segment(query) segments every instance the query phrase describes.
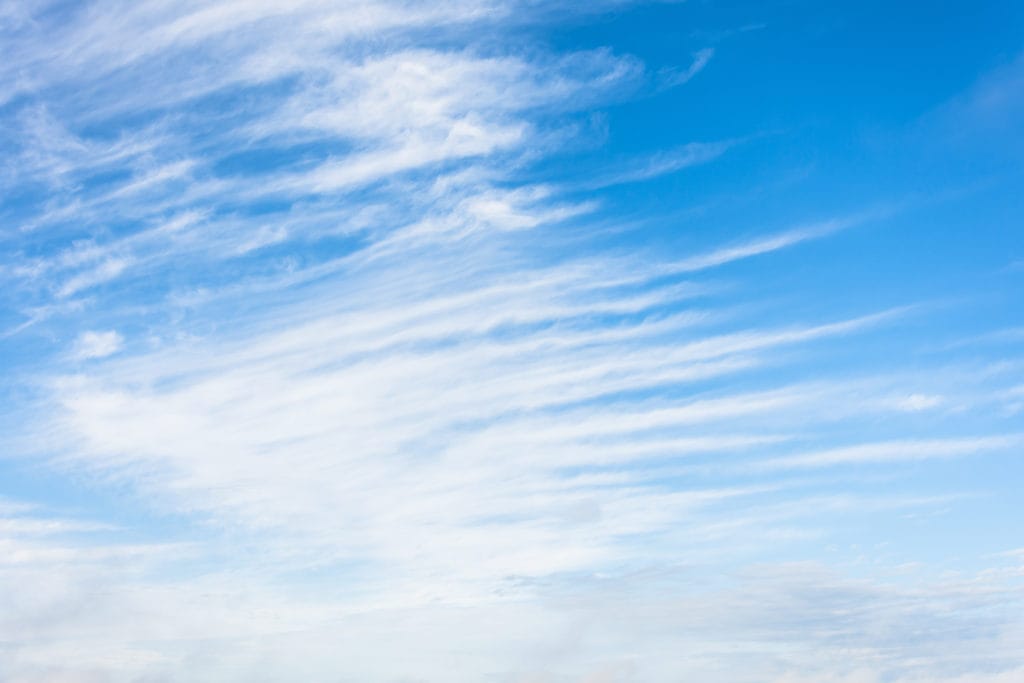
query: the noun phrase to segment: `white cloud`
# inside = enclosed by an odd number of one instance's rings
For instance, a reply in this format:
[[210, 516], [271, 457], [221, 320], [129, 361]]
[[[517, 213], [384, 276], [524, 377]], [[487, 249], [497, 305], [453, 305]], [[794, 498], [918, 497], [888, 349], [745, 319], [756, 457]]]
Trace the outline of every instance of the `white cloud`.
[[686, 69], [667, 69], [662, 71], [659, 75], [661, 78], [661, 87], [666, 88], [675, 87], [686, 83], [692, 79], [704, 69], [710, 61], [714, 54], [714, 48], [704, 48], [694, 53], [692, 62]]
[[711, 143], [689, 143], [675, 150], [659, 152], [629, 167], [595, 179], [582, 182], [581, 187], [590, 190], [617, 185], [644, 181], [694, 166], [710, 162], [718, 158], [737, 143], [726, 141]]
[[119, 277], [131, 264], [131, 259], [111, 257], [91, 269], [82, 271], [68, 279], [58, 288], [57, 293], [58, 298], [67, 298], [79, 292], [111, 281]]
[[[222, 1], [85, 4], [57, 20], [1, 11], [21, 31], [0, 71], [11, 110], [33, 102], [10, 121], [17, 147], [0, 181], [48, 197], [25, 211], [0, 276], [32, 319], [86, 331], [33, 382], [39, 399], [16, 433], [34, 473], [87, 484], [99, 511], [128, 519], [131, 528], [15, 506], [0, 510], [0, 680], [319, 680], [336, 673], [358, 680], [574, 681], [786, 680], [787, 671], [820, 671], [820, 679], [914, 681], [958, 662], [967, 671], [1013, 661], [1020, 620], [991, 615], [991, 604], [1019, 605], [1015, 575], [992, 566], [957, 581], [920, 574], [910, 588], [890, 576], [890, 556], [867, 568], [837, 560], [835, 569], [779, 561], [833, 541], [822, 518], [938, 508], [965, 501], [960, 491], [860, 494], [850, 483], [903, 460], [1005, 453], [1021, 442], [999, 422], [973, 436], [934, 422], [930, 439], [905, 434], [906, 410], [925, 423], [938, 399], [969, 407], [959, 383], [859, 366], [852, 373], [809, 372], [804, 360], [899, 322], [907, 309], [796, 314], [753, 279], [728, 280], [720, 269], [823, 238], [865, 220], [864, 214], [736, 240], [692, 254], [594, 250], [578, 233], [619, 229], [583, 191], [655, 177], [717, 158], [732, 142], [688, 144], [573, 186], [530, 176], [531, 163], [588, 140], [579, 112], [619, 100], [643, 81], [644, 67], [633, 57], [601, 49], [558, 54], [492, 33], [496, 17], [526, 22], [546, 6], [469, 0], [447, 3]], [[154, 341], [122, 356], [124, 320]], [[705, 49], [669, 85], [692, 79], [712, 58]], [[745, 307], [784, 311], [772, 322], [743, 317]], [[863, 672], [844, 669], [850, 651], [872, 662]], [[942, 393], [905, 395], [907, 386], [926, 386]], [[159, 539], [153, 542], [118, 541], [120, 533]], [[871, 462], [872, 472], [837, 470]]]
[[123, 348], [124, 340], [121, 334], [115, 330], [107, 331], [88, 331], [81, 333], [74, 344], [73, 353], [74, 357], [81, 360], [107, 357], [116, 353]]
[[909, 412], [914, 412], [926, 410], [937, 407], [943, 404], [944, 401], [942, 396], [917, 393], [908, 395], [904, 398], [897, 400], [896, 405], [900, 408]]
[[811, 453], [788, 456], [763, 462], [758, 466], [766, 468], [809, 468], [862, 463], [894, 462], [958, 456], [988, 451], [1005, 451], [1024, 445], [1024, 435], [1001, 435], [968, 438], [931, 439], [916, 441], [901, 441], [868, 443]]

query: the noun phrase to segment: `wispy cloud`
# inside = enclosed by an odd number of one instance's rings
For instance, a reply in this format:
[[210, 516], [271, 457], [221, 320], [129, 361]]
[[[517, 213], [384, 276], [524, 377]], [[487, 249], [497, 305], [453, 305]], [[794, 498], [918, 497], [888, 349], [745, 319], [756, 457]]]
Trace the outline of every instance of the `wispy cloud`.
[[706, 68], [714, 54], [714, 48], [704, 48], [694, 53], [692, 63], [687, 67], [683, 69], [677, 68], [668, 68], [659, 72], [660, 87], [665, 88], [670, 88], [685, 84]]
[[684, 273], [704, 270], [736, 261], [777, 251], [807, 241], [823, 237], [856, 223], [854, 219], [835, 219], [818, 224], [764, 237], [757, 238], [747, 242], [718, 249], [706, 254], [697, 255], [678, 262], [667, 267], [675, 272]]
[[733, 140], [713, 143], [689, 143], [675, 150], [659, 152], [644, 159], [638, 163], [634, 162], [627, 167], [582, 183], [580, 189], [593, 190], [618, 185], [640, 182], [715, 160], [736, 144]]
[[118, 352], [123, 347], [124, 339], [115, 329], [103, 332], [91, 331], [83, 332], [76, 341], [73, 354], [78, 359], [102, 358]]
[[[809, 208], [790, 222], [734, 221], [684, 230], [651, 207], [648, 220], [665, 224], [657, 240], [625, 242], [611, 196], [695, 165], [725, 162], [750, 131], [677, 139], [651, 156], [628, 151], [560, 177], [559, 162], [602, 143], [600, 107], [619, 105], [652, 78], [640, 58], [609, 48], [566, 49], [533, 33], [530, 25], [627, 4], [463, 1], [450, 3], [218, 1], [0, 5], [0, 31], [9, 55], [0, 66], [4, 161], [0, 170], [0, 330], [10, 360], [0, 397], [20, 406], [3, 425], [2, 491], [34, 502], [0, 500], [0, 679], [34, 681], [321, 679], [563, 681], [775, 680], [925, 681], [964, 671], [995, 683], [1020, 664], [1020, 620], [993, 607], [1021, 604], [1016, 555], [953, 576], [909, 565], [914, 549], [881, 547], [891, 527], [977, 500], [959, 478], [907, 480], [907, 463], [992, 465], [1022, 447], [1015, 422], [1024, 376], [1009, 354], [985, 373], [960, 358], [909, 362], [915, 300], [849, 301], [822, 280], [819, 293], [773, 288], [780, 256], [813, 249], [827, 263], [834, 238], [886, 212]], [[706, 47], [686, 67], [657, 73], [662, 88], [681, 86], [706, 69], [714, 53]], [[877, 531], [870, 561], [852, 539], [857, 524]]]
[[903, 441], [862, 444], [819, 452], [794, 455], [765, 461], [760, 465], [767, 468], [808, 468], [848, 464], [890, 462], [959, 456], [994, 450], [1008, 451], [1020, 446], [1024, 440], [1019, 434], [1005, 436], [973, 438], [956, 438], [940, 440]]

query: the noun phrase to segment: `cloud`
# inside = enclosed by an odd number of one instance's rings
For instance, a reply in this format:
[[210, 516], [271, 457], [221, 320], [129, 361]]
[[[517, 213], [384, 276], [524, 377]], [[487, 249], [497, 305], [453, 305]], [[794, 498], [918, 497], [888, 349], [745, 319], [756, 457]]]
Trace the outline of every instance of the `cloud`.
[[710, 61], [714, 54], [714, 48], [704, 48], [694, 53], [692, 62], [687, 68], [683, 69], [674, 68], [664, 69], [659, 72], [660, 87], [666, 89], [679, 86], [686, 83], [692, 79], [704, 69]]
[[75, 343], [72, 354], [76, 359], [83, 360], [107, 357], [116, 353], [123, 348], [124, 342], [122, 335], [115, 330], [107, 331], [87, 331], [80, 334]]
[[901, 408], [910, 412], [926, 410], [937, 407], [943, 403], [943, 397], [935, 395], [931, 395], [918, 393], [913, 393], [897, 401], [897, 405]]
[[[882, 581], [845, 577], [815, 562], [761, 564], [714, 579], [692, 564], [627, 573], [550, 577], [531, 588], [531, 600], [523, 599], [527, 581], [508, 580], [508, 593], [468, 602], [409, 604], [403, 595], [386, 609], [368, 609], [357, 594], [338, 592], [338, 577], [332, 575], [309, 591], [294, 592], [260, 577], [256, 569], [267, 548], [259, 548], [228, 574], [168, 575], [159, 568], [195, 557], [196, 547], [169, 544], [133, 545], [106, 537], [83, 549], [80, 543], [97, 530], [69, 527], [58, 534], [12, 533], [10, 524], [0, 524], [0, 582], [0, 629], [5, 655], [0, 662], [0, 676], [17, 681], [174, 678], [181, 672], [229, 681], [341, 670], [352, 678], [388, 680], [455, 677], [518, 681], [675, 681], [681, 674], [703, 680], [720, 675], [736, 680], [801, 681], [805, 680], [994, 683], [1013, 681], [1016, 631], [1011, 611], [1021, 605], [1009, 567], [959, 575], [932, 576], [920, 571]], [[61, 522], [39, 509], [4, 520]], [[479, 622], [494, 618], [493, 627], [481, 632]], [[402, 657], [387, 656], [400, 648]]]
[[128, 267], [131, 263], [130, 259], [112, 257], [89, 270], [83, 271], [71, 277], [58, 288], [57, 294], [58, 298], [65, 298], [87, 289], [106, 283], [119, 277]]
[[758, 238], [742, 244], [721, 248], [706, 254], [692, 256], [669, 267], [675, 272], [693, 272], [715, 267], [739, 260], [772, 252], [810, 240], [826, 236], [853, 224], [853, 220], [835, 219], [817, 225], [792, 230], [763, 238]]
[[710, 162], [718, 158], [737, 143], [726, 141], [713, 143], [689, 143], [675, 150], [659, 152], [627, 168], [581, 183], [580, 188], [591, 190], [618, 185], [645, 181], [690, 167]]
[[862, 444], [819, 452], [789, 456], [764, 462], [761, 466], [768, 468], [786, 468], [821, 467], [848, 464], [879, 462], [893, 462], [965, 455], [992, 450], [1008, 450], [1018, 447], [1023, 442], [1020, 435], [1002, 435], [993, 437], [938, 439], [915, 441], [903, 441]]
[[[973, 504], [960, 482], [904, 481], [901, 462], [971, 456], [986, 464], [1020, 447], [1014, 424], [989, 409], [1022, 386], [1019, 366], [984, 375], [973, 368], [898, 367], [859, 351], [898, 335], [910, 308], [809, 307], [766, 286], [779, 276], [772, 256], [865, 222], [872, 214], [839, 214], [772, 233], [754, 224], [718, 231], [704, 251], [592, 240], [622, 228], [598, 189], [639, 182], [720, 158], [735, 141], [695, 142], [629, 161], [577, 185], [560, 181], [548, 164], [594, 144], [593, 110], [624, 101], [643, 84], [645, 65], [612, 49], [557, 50], [532, 35], [528, 23], [596, 7], [474, 0], [445, 3], [216, 0], [202, 3], [134, 2], [0, 12], [11, 55], [0, 68], [10, 149], [1, 176], [7, 221], [0, 299], [18, 321], [2, 339], [30, 359], [3, 390], [32, 396], [4, 426], [4, 445], [32, 503], [0, 504], [0, 680], [318, 680], [340, 674], [355, 680], [643, 681], [785, 679], [808, 671], [838, 680], [870, 676], [893, 682], [1015, 668], [1020, 620], [992, 607], [1020, 604], [1019, 569], [994, 561], [956, 578], [906, 570], [913, 549], [875, 550], [869, 564], [848, 548], [852, 526], [871, 528], [885, 541], [898, 516]], [[702, 49], [687, 69], [663, 74], [668, 88], [704, 70], [713, 52]], [[48, 336], [63, 342], [53, 354], [27, 347]]]

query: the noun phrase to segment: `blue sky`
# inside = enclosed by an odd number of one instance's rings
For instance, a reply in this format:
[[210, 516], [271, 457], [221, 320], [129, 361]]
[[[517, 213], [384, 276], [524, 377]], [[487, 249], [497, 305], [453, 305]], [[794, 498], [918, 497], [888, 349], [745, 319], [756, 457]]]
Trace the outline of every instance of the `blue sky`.
[[1010, 683], [1024, 679], [1024, 511], [1019, 492], [1024, 476], [1024, 6], [1011, 2], [689, 2], [458, 0], [441, 4], [380, 0], [61, 2], [0, 1], [0, 595], [0, 680], [21, 682], [222, 681], [493, 681], [501, 683]]

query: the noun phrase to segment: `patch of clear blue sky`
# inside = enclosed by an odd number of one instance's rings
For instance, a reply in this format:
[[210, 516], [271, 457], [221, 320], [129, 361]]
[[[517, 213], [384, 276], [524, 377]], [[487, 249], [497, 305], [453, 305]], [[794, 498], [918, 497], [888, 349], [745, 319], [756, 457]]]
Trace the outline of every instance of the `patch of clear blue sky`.
[[[679, 67], [701, 49], [717, 49], [704, 71], [685, 87], [650, 93], [605, 110], [608, 140], [588, 156], [567, 157], [559, 170], [586, 175], [590, 163], [676, 147], [693, 141], [744, 140], [719, 160], [645, 182], [610, 188], [601, 195], [625, 220], [659, 216], [643, 222], [642, 236], [670, 247], [704, 247], [723, 238], [809, 222], [833, 214], [879, 213], [863, 226], [780, 257], [763, 283], [765, 298], [792, 297], [792, 314], [927, 302], [950, 307], [943, 330], [925, 324], [920, 334], [935, 339], [1016, 323], [1024, 306], [1021, 270], [1011, 265], [1024, 249], [1021, 129], [1009, 113], [986, 115], [968, 104], [991, 78], [1007, 78], [1004, 106], [1021, 113], [1020, 76], [1001, 73], [1019, 66], [1024, 10], [1019, 4], [956, 2], [937, 7], [928, 3], [657, 3], [626, 11], [551, 37], [555, 45], [609, 45], [638, 56], [653, 69]], [[736, 264], [740, 269], [758, 269], [755, 262]], [[899, 333], [906, 343], [912, 331]]]

